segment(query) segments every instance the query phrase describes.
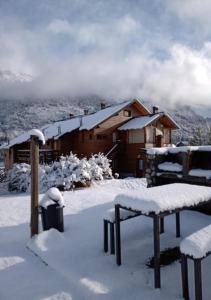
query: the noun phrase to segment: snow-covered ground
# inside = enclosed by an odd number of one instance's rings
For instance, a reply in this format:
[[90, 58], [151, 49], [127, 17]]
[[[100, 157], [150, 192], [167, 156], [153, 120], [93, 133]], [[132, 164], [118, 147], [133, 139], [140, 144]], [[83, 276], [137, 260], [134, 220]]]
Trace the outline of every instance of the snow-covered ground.
[[[0, 194], [0, 299], [18, 300], [39, 299], [74, 299], [78, 300], [91, 299], [128, 299], [159, 300], [182, 299], [180, 268], [179, 261], [161, 269], [162, 288], [156, 291], [153, 287], [153, 270], [146, 267], [146, 262], [153, 253], [152, 220], [143, 216], [132, 219], [122, 223], [122, 253], [123, 263], [121, 267], [116, 266], [115, 257], [103, 252], [103, 228], [102, 217], [105, 211], [113, 206], [113, 201], [116, 195], [128, 189], [132, 190], [136, 189], [138, 193], [144, 193], [146, 188], [144, 179], [131, 179], [105, 181], [97, 184], [90, 188], [64, 193], [65, 205], [64, 211], [65, 233], [60, 233], [55, 230], [40, 233], [37, 237], [31, 240], [29, 236], [30, 196], [25, 194]], [[181, 220], [182, 238], [199, 229], [211, 223], [211, 217], [192, 211], [181, 212]], [[165, 234], [161, 234], [161, 249], [173, 246], [179, 245], [181, 239], [175, 239], [175, 216], [170, 216], [165, 219]], [[209, 281], [211, 274], [211, 257], [203, 261], [203, 283], [204, 299], [211, 299], [211, 290]], [[191, 298], [193, 300], [193, 283], [192, 264], [190, 264], [190, 276]]]

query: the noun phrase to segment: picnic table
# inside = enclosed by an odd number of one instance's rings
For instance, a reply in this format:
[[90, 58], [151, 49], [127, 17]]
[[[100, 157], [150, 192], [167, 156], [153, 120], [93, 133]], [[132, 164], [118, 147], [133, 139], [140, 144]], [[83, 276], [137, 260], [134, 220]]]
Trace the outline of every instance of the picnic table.
[[176, 236], [180, 238], [180, 211], [209, 203], [211, 203], [211, 187], [200, 186], [180, 183], [174, 183], [161, 186], [149, 188], [144, 193], [140, 193], [137, 191], [125, 191], [124, 194], [120, 194], [114, 199], [115, 207], [115, 213], [116, 233], [115, 237], [116, 243], [116, 261], [117, 265], [121, 265], [121, 247], [120, 224], [120, 209], [124, 209], [133, 212], [149, 217], [153, 219], [153, 228], [154, 250], [154, 288], [161, 288], [160, 263], [160, 224], [164, 217], [172, 214], [176, 214]]

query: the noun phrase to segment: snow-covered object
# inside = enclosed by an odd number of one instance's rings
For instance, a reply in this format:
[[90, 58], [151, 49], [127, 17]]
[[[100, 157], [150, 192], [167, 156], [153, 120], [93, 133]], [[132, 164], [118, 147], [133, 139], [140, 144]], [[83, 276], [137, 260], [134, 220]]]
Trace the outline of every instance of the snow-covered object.
[[[46, 192], [49, 188], [54, 187], [61, 187], [65, 190], [73, 189], [76, 182], [80, 182], [84, 184], [93, 180], [101, 180], [105, 179], [112, 178], [112, 171], [110, 167], [110, 160], [101, 153], [94, 155], [88, 160], [84, 158], [80, 160], [75, 154], [71, 153], [67, 156], [61, 156], [59, 161], [54, 162], [50, 165], [40, 165], [39, 174], [39, 184], [41, 192]], [[16, 164], [11, 170], [8, 175], [9, 187], [10, 190], [23, 191], [23, 192], [30, 191], [30, 184], [31, 170], [30, 165], [26, 164]]]
[[[108, 210], [107, 210], [104, 215], [104, 219], [110, 221], [110, 222], [114, 222], [115, 220], [115, 210], [116, 209], [112, 208]], [[123, 220], [124, 220], [131, 216], [135, 216], [136, 214], [136, 213], [122, 209], [120, 209], [120, 219]]]
[[177, 172], [181, 172], [183, 168], [183, 166], [177, 163], [167, 162], [165, 162], [160, 164], [159, 163], [158, 168], [159, 170], [168, 171]]
[[182, 241], [180, 245], [181, 252], [187, 255], [189, 255], [195, 258], [203, 258], [207, 253], [211, 251], [211, 225], [208, 226], [199, 230], [187, 237], [183, 240]]
[[171, 147], [151, 148], [147, 149], [147, 154], [152, 155], [161, 155], [165, 154], [167, 155], [168, 153], [172, 154], [176, 154], [182, 152], [186, 152], [184, 153], [198, 151], [211, 152], [211, 146], [209, 145], [205, 146], [187, 146], [175, 147]]
[[150, 124], [162, 116], [163, 116], [163, 113], [159, 113], [159, 114], [144, 116], [134, 118], [130, 120], [126, 123], [119, 127], [118, 130], [126, 130], [137, 129], [141, 129]]
[[29, 190], [31, 175], [31, 166], [25, 163], [20, 163], [22, 164], [15, 164], [11, 170], [9, 170], [7, 177], [7, 181], [9, 182], [8, 186], [8, 190], [11, 191], [27, 192]]
[[207, 177], [205, 178], [210, 179], [211, 177], [211, 170], [199, 169], [193, 169], [189, 171], [188, 175], [198, 177]]
[[43, 131], [41, 131], [38, 129], [31, 129], [33, 130], [29, 131], [29, 136], [36, 136], [43, 145], [45, 144], [45, 138], [42, 132]]
[[160, 212], [173, 210], [177, 208], [180, 208], [193, 206], [205, 201], [211, 200], [211, 187], [199, 186], [187, 184], [179, 183], [170, 184], [156, 187], [150, 188], [143, 192], [137, 193], [137, 191], [125, 191], [124, 194], [120, 194], [115, 198], [114, 202], [123, 206], [136, 210], [141, 211], [146, 214], [148, 214], [151, 212], [159, 213]]
[[55, 187], [51, 187], [46, 193], [40, 202], [40, 206], [47, 208], [48, 206], [56, 203], [57, 204], [61, 207], [64, 207], [64, 201], [62, 193]]

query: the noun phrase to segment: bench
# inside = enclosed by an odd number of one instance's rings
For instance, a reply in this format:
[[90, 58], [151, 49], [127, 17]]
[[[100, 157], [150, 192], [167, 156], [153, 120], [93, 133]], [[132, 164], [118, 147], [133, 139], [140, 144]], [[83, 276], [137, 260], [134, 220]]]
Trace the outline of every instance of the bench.
[[195, 300], [202, 300], [202, 282], [201, 265], [201, 261], [211, 254], [211, 224], [210, 226], [205, 227], [198, 231], [183, 239], [180, 245], [181, 257], [181, 263], [182, 283], [183, 295], [184, 299], [188, 300], [189, 298], [188, 272], [188, 258], [194, 261], [194, 268], [195, 290]]
[[[115, 227], [114, 229], [115, 223], [115, 210], [113, 207], [105, 212], [103, 221], [104, 227], [104, 252], [107, 253], [108, 251], [108, 238], [110, 241], [110, 254], [115, 254], [115, 239], [114, 235]], [[137, 213], [123, 210], [120, 210], [120, 220], [121, 222], [138, 216], [141, 214]], [[110, 232], [110, 238], [109, 235], [109, 230]]]

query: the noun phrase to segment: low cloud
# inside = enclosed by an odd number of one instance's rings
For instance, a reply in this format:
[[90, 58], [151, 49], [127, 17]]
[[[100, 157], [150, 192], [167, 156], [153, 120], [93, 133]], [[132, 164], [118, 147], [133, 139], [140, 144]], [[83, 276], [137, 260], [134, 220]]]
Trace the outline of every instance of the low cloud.
[[[98, 95], [105, 98], [114, 99], [131, 98], [136, 97], [150, 99], [158, 103], [168, 103], [173, 105], [177, 103], [210, 105], [211, 93], [210, 89], [211, 75], [211, 43], [206, 40], [196, 46], [181, 39], [172, 38], [178, 29], [173, 25], [171, 30], [166, 26], [170, 21], [171, 14], [175, 18], [200, 20], [202, 25], [206, 12], [201, 8], [197, 8], [200, 2], [196, 0], [188, 1], [190, 11], [188, 10], [187, 1], [174, 0], [165, 1], [166, 7], [159, 6], [162, 10], [162, 17], [159, 22], [154, 23], [154, 19], [159, 15], [159, 10], [154, 3], [154, 14], [147, 12], [148, 6], [143, 8], [138, 14], [135, 9], [128, 10], [127, 1], [125, 0], [123, 11], [111, 1], [110, 15], [106, 6], [106, 16], [103, 12], [104, 2], [98, 2], [97, 10], [93, 13], [93, 6], [88, 6], [86, 12], [75, 4], [84, 2], [78, 1], [74, 2], [74, 10], [81, 12], [82, 17], [77, 20], [77, 15], [65, 16], [65, 7], [59, 7], [60, 14], [57, 13], [55, 0], [54, 5], [42, 6], [42, 11], [46, 8], [51, 11], [50, 18], [42, 18], [42, 23], [25, 25], [20, 19], [10, 21], [10, 26], [5, 26], [7, 20], [1, 18], [0, 23], [0, 70], [9, 70], [17, 75], [14, 80], [5, 79], [0, 71], [0, 85], [1, 97], [9, 99], [28, 99], [48, 97], [73, 97], [91, 95]], [[18, 81], [18, 72], [32, 75], [32, 81]], [[210, 1], [206, 1], [206, 11]]]

